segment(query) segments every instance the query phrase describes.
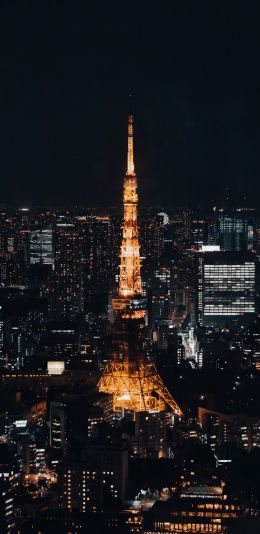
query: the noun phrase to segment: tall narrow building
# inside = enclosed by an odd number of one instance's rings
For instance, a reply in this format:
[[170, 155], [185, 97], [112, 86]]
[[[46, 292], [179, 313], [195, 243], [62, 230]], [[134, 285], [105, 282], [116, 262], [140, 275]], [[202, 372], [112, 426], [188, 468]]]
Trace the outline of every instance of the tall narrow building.
[[82, 250], [82, 238], [78, 227], [71, 223], [63, 222], [58, 222], [56, 226], [54, 234], [54, 274], [55, 304], [54, 308], [55, 312], [54, 318], [58, 318], [73, 319], [79, 315], [83, 310], [84, 306], [84, 288]]
[[116, 317], [112, 330], [112, 356], [105, 368], [102, 376], [98, 384], [99, 391], [113, 395], [113, 406], [115, 411], [126, 410], [134, 412], [152, 411], [157, 412], [164, 410], [167, 406], [180, 416], [182, 412], [159, 376], [154, 364], [146, 356], [144, 347], [145, 315], [146, 302], [142, 296], [141, 265], [139, 247], [137, 212], [138, 201], [137, 188], [137, 178], [134, 167], [133, 130], [133, 115], [128, 116], [128, 140], [127, 171], [124, 179], [123, 200], [124, 213], [123, 218], [122, 244], [120, 254], [120, 273], [118, 295], [111, 301]]

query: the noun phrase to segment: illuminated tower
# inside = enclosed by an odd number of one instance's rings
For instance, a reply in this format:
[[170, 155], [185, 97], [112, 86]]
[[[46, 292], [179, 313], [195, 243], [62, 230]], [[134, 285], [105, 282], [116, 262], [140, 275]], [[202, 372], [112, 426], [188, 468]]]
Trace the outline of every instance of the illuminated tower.
[[127, 318], [138, 319], [144, 318], [145, 314], [144, 303], [141, 297], [142, 286], [141, 283], [141, 269], [138, 233], [137, 210], [138, 197], [137, 190], [137, 178], [134, 169], [133, 130], [133, 115], [128, 115], [128, 142], [127, 165], [127, 171], [124, 179], [123, 198], [123, 229], [122, 242], [120, 254], [120, 272], [118, 297], [112, 300], [113, 309], [118, 311], [121, 317], [127, 319]]
[[98, 385], [99, 391], [113, 395], [113, 410], [128, 410], [134, 412], [152, 411], [157, 412], [162, 411], [168, 406], [178, 415], [182, 415], [182, 412], [159, 376], [154, 363], [148, 360], [145, 356], [143, 348], [143, 334], [145, 327], [144, 321], [145, 313], [145, 302], [141, 294], [142, 289], [141, 282], [141, 267], [139, 249], [137, 210], [138, 199], [137, 190], [137, 179], [134, 168], [133, 131], [133, 115], [128, 116], [128, 142], [127, 171], [124, 179], [123, 200], [124, 210], [123, 221], [122, 242], [120, 254], [120, 272], [118, 296], [111, 301], [116, 315], [116, 319], [112, 332], [113, 346], [112, 357], [106, 366]]
[[134, 170], [133, 149], [133, 116], [130, 114], [128, 122], [128, 145], [127, 172], [124, 179], [124, 185], [123, 198], [124, 210], [123, 233], [121, 251], [120, 273], [119, 292], [119, 297], [131, 297], [141, 294], [141, 281], [140, 262], [137, 217], [137, 204], [138, 200], [137, 189], [137, 178]]

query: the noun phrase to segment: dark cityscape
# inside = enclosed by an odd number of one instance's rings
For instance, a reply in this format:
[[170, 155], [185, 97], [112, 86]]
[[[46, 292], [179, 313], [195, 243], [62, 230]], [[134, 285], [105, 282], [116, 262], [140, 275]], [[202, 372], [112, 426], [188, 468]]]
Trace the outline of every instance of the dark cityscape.
[[260, 192], [259, 19], [256, 6], [187, 4], [110, 3], [2, 1], [0, 7], [1, 139], [0, 274], [0, 534], [178, 534], [182, 533], [259, 534], [260, 530]]

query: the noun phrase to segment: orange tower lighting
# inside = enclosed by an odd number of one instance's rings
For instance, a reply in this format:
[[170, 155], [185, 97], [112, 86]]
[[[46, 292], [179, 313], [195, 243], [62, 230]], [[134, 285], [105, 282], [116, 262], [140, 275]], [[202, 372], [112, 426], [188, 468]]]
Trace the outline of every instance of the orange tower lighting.
[[120, 255], [120, 271], [118, 297], [112, 300], [113, 309], [118, 311], [123, 318], [133, 318], [140, 319], [145, 316], [145, 309], [133, 309], [133, 298], [140, 297], [142, 292], [141, 271], [140, 250], [138, 234], [137, 207], [138, 202], [137, 185], [137, 178], [134, 168], [133, 128], [133, 115], [128, 115], [128, 141], [127, 164], [127, 171], [124, 178], [123, 199], [123, 228], [122, 241]]
[[124, 209], [123, 232], [120, 259], [120, 267], [119, 297], [131, 297], [141, 294], [141, 276], [138, 233], [137, 218], [137, 205], [138, 201], [137, 186], [137, 178], [134, 170], [133, 151], [133, 117], [131, 114], [128, 119], [128, 145], [127, 172], [124, 179], [123, 201]]
[[117, 315], [114, 331], [114, 348], [111, 360], [107, 364], [98, 385], [99, 391], [113, 395], [113, 410], [128, 410], [134, 412], [148, 411], [159, 412], [169, 406], [177, 415], [181, 416], [182, 412], [159, 376], [154, 363], [148, 360], [140, 349], [140, 327], [144, 326], [145, 306], [142, 292], [140, 250], [138, 234], [137, 207], [138, 203], [137, 182], [134, 166], [133, 131], [133, 115], [128, 115], [128, 140], [127, 171], [124, 178], [123, 199], [124, 212], [123, 217], [122, 243], [120, 254], [120, 271], [118, 296], [112, 300], [112, 306]]

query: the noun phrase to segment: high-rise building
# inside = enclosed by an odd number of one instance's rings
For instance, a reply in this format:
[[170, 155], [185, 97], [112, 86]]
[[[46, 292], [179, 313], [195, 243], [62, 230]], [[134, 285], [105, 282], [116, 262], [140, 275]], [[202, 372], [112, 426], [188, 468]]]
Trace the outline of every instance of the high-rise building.
[[9, 482], [5, 481], [0, 477], [0, 503], [1, 525], [1, 532], [4, 534], [10, 534], [15, 531], [13, 530], [15, 526], [14, 513], [14, 494], [11, 489]]
[[30, 238], [30, 264], [34, 264], [38, 263], [51, 265], [53, 267], [54, 263], [53, 244], [53, 233], [52, 226], [50, 225], [46, 227], [36, 227], [31, 231]]
[[56, 315], [68, 318], [74, 317], [83, 311], [84, 303], [84, 281], [83, 264], [82, 237], [77, 226], [71, 223], [62, 222], [56, 225], [54, 237], [54, 258], [55, 270], [54, 274], [55, 280], [55, 299], [56, 303], [55, 307]]
[[144, 458], [151, 457], [158, 458], [166, 457], [167, 453], [167, 430], [169, 430], [170, 424], [170, 418], [169, 413], [165, 412], [159, 414], [142, 412], [136, 415], [135, 435], [131, 442], [131, 446], [135, 454], [140, 458]]
[[79, 222], [83, 239], [83, 252], [85, 265], [86, 287], [86, 292], [87, 300], [92, 300], [95, 293], [107, 293], [110, 281], [115, 274], [117, 267], [117, 261], [119, 250], [119, 243], [120, 227], [118, 219], [114, 217], [106, 215], [81, 217]]
[[46, 328], [40, 339], [40, 350], [50, 356], [54, 359], [64, 361], [66, 365], [74, 361], [75, 362], [79, 352], [80, 344], [80, 340], [78, 324], [76, 322], [64, 321], [55, 321], [46, 323]]
[[154, 275], [152, 279], [149, 284], [148, 295], [148, 317], [149, 323], [152, 327], [156, 321], [161, 319], [165, 320], [169, 319], [172, 310], [171, 301], [171, 285], [170, 266], [160, 266], [154, 271]]
[[50, 447], [60, 451], [65, 452], [66, 444], [66, 430], [67, 420], [66, 411], [66, 407], [65, 403], [59, 402], [51, 402], [50, 405]]
[[146, 304], [142, 296], [141, 263], [140, 259], [137, 214], [138, 197], [137, 192], [137, 178], [134, 167], [133, 134], [133, 115], [128, 116], [128, 144], [127, 171], [124, 179], [123, 200], [124, 207], [122, 241], [120, 256], [120, 272], [118, 294], [111, 302], [116, 316], [116, 320], [113, 326], [112, 338], [113, 342], [112, 353], [112, 358], [106, 366], [98, 385], [99, 391], [111, 394], [113, 398], [113, 406], [115, 411], [128, 410], [133, 412], [148, 411], [154, 411], [158, 412], [164, 410], [167, 405], [179, 415], [181, 415], [181, 410], [160, 378], [154, 364], [145, 355], [145, 312]]
[[14, 286], [26, 283], [27, 268], [29, 263], [29, 248], [30, 226], [30, 220], [28, 216], [25, 216], [19, 213], [19, 215], [11, 216], [3, 215], [0, 220], [0, 229], [1, 233], [0, 242], [0, 268], [1, 286]]
[[192, 232], [192, 210], [187, 208], [183, 210], [182, 214], [183, 232], [183, 236], [185, 241], [190, 241]]
[[94, 442], [93, 445], [89, 443], [83, 452], [81, 460], [72, 462], [69, 460], [61, 466], [61, 486], [63, 490], [61, 494], [61, 506], [67, 510], [77, 509], [84, 512], [90, 511], [95, 512], [103, 508], [104, 504], [116, 502], [125, 498], [128, 475], [128, 450], [124, 447], [107, 444], [100, 445]]
[[200, 406], [198, 412], [198, 419], [203, 431], [206, 436], [207, 442], [211, 449], [215, 450], [231, 443], [249, 452], [260, 446], [260, 420], [258, 415], [248, 415], [244, 413], [223, 413]]
[[90, 459], [94, 459], [98, 468], [101, 477], [102, 493], [102, 502], [113, 499], [122, 501], [125, 497], [126, 493], [128, 477], [128, 449], [120, 443], [119, 444], [105, 443], [101, 444], [97, 442], [89, 442], [83, 452], [83, 458], [86, 462]]
[[163, 214], [150, 215], [150, 214], [141, 215], [140, 222], [141, 251], [142, 256], [145, 258], [146, 262], [151, 262], [158, 261], [162, 253], [163, 245], [164, 221]]
[[97, 512], [101, 505], [100, 478], [95, 462], [90, 463], [74, 462], [67, 461], [61, 468], [60, 477], [60, 483], [62, 490], [60, 494], [60, 504], [62, 508], [71, 511], [77, 509], [84, 513], [88, 511]]
[[23, 469], [25, 474], [35, 473], [36, 471], [36, 455], [37, 451], [35, 439], [33, 435], [25, 435], [23, 440], [22, 441], [22, 445], [21, 449], [22, 451], [23, 465]]
[[220, 245], [220, 250], [228, 252], [235, 251], [249, 251], [253, 249], [254, 245], [254, 235], [255, 231], [253, 218], [254, 214], [253, 210], [235, 209], [215, 209], [214, 214], [214, 221], [208, 223], [208, 233], [207, 240], [208, 244], [216, 245]]
[[3, 363], [4, 359], [4, 321], [3, 317], [2, 306], [0, 306], [0, 360], [1, 364]]
[[192, 312], [194, 304], [194, 298], [193, 294], [194, 288], [194, 267], [192, 259], [187, 253], [184, 253], [175, 255], [171, 262], [171, 297], [174, 314], [174, 322], [181, 324], [187, 316]]
[[198, 260], [198, 279], [197, 308], [198, 324], [202, 326], [223, 325], [225, 324], [246, 322], [254, 318], [255, 310], [255, 261], [254, 254], [248, 253], [210, 252], [200, 253]]

